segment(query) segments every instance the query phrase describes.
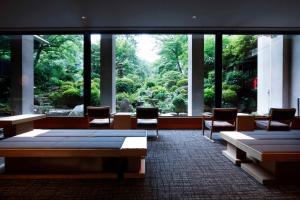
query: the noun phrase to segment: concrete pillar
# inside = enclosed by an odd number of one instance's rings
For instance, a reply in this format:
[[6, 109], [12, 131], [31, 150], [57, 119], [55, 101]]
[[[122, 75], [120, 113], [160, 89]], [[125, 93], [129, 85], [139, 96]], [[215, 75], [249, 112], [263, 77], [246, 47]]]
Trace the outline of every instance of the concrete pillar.
[[33, 36], [25, 35], [27, 36], [13, 36], [11, 43], [11, 97], [12, 111], [16, 114], [26, 114], [33, 113], [34, 93], [34, 76], [33, 57], [34, 41]]
[[258, 113], [267, 113], [271, 107], [280, 108], [284, 108], [289, 107], [289, 90], [290, 86], [289, 75], [290, 67], [289, 58], [290, 54], [289, 47], [289, 41], [282, 34], [277, 36], [262, 36], [258, 38], [258, 78], [257, 105], [257, 109]]
[[[300, 52], [300, 35], [296, 35], [294, 36], [290, 36], [292, 37], [291, 42], [291, 64], [290, 83], [290, 106], [296, 108], [297, 108], [297, 98], [300, 98], [300, 83], [299, 79], [300, 69], [300, 56], [299, 58]], [[300, 116], [300, 114], [298, 111], [297, 115]]]
[[111, 34], [101, 34], [101, 53], [100, 76], [101, 84], [100, 82], [101, 104], [103, 106], [110, 106], [112, 112], [116, 112], [116, 99], [115, 94], [116, 96], [115, 75], [115, 39], [113, 35]]
[[271, 65], [271, 37], [269, 36], [260, 36], [258, 39], [257, 56], [258, 54], [257, 61], [257, 83], [258, 81], [257, 88], [257, 112], [261, 114], [266, 113], [268, 113], [270, 106], [270, 85], [271, 81], [270, 77]]
[[189, 64], [188, 69], [188, 115], [191, 116], [198, 116], [202, 114], [204, 109], [204, 35], [194, 34], [188, 36], [188, 40], [189, 44], [188, 53]]
[[289, 53], [288, 40], [282, 35], [278, 35], [280, 36], [273, 37], [271, 43], [271, 83], [270, 98], [271, 100], [270, 107], [286, 108], [289, 107], [289, 76], [288, 78], [289, 72]]

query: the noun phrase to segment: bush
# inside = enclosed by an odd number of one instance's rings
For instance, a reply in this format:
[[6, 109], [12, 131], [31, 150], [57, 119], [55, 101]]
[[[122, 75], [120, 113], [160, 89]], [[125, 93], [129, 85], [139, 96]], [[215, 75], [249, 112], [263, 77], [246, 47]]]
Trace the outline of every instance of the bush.
[[82, 98], [80, 94], [80, 90], [76, 88], [72, 87], [65, 90], [63, 91], [61, 90], [57, 92], [53, 92], [50, 96], [50, 98], [52, 101], [53, 105], [57, 108], [73, 108], [81, 102]]
[[152, 93], [152, 97], [160, 101], [164, 101], [167, 97], [168, 96], [168, 92], [167, 92], [166, 88], [160, 86], [156, 86], [155, 88], [154, 86]]
[[230, 89], [225, 89], [227, 90], [223, 90], [222, 93], [223, 100], [225, 105], [233, 106], [236, 105], [236, 104], [238, 97], [236, 92]]
[[129, 99], [129, 95], [127, 93], [123, 92], [121, 93], [117, 93], [116, 95], [116, 99], [117, 101], [121, 101], [125, 99]]
[[179, 96], [174, 97], [172, 102], [173, 106], [174, 113], [175, 111], [177, 114], [181, 112], [187, 112], [187, 103], [185, 102], [185, 98], [181, 95], [177, 95]]
[[151, 81], [147, 81], [146, 84], [146, 88], [151, 88], [155, 86], [156, 85], [155, 82]]
[[100, 105], [100, 79], [98, 78], [94, 78], [93, 80], [92, 78], [91, 89], [91, 104], [94, 105]]
[[177, 87], [177, 82], [174, 80], [170, 80], [166, 82], [165, 87], [169, 89], [175, 86]]
[[233, 85], [242, 86], [244, 81], [244, 76], [242, 71], [238, 71], [234, 70], [234, 71], [227, 72], [226, 74], [225, 83], [228, 85]]
[[205, 88], [204, 91], [204, 99], [205, 105], [209, 106], [210, 107], [212, 106], [214, 102], [215, 92], [213, 88]]
[[129, 94], [134, 93], [137, 88], [135, 84], [131, 79], [125, 78], [120, 78], [122, 79], [117, 79], [116, 84], [116, 92], [119, 93], [120, 93], [124, 92]]
[[182, 79], [178, 81], [177, 84], [178, 87], [187, 86], [188, 86], [188, 79]]

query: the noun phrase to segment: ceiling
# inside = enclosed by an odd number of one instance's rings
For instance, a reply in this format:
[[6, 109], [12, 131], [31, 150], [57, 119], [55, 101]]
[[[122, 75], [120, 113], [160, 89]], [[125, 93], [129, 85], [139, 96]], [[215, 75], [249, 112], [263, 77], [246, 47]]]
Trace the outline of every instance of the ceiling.
[[161, 31], [168, 31], [227, 30], [287, 30], [300, 31], [300, 0], [253, 0], [249, 1], [241, 0], [169, 0], [111, 0], [107, 1], [101, 0], [51, 0], [46, 1], [36, 0], [1, 0], [0, 5], [0, 31], [40, 31], [48, 30], [61, 31], [84, 30], [117, 31], [152, 31], [156, 30]]

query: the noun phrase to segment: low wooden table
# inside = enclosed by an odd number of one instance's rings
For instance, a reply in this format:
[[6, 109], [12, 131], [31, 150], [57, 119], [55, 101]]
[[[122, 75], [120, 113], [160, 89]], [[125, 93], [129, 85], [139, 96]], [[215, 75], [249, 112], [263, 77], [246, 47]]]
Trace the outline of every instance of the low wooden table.
[[132, 113], [126, 112], [119, 112], [114, 114], [114, 129], [131, 129], [131, 117]]
[[0, 141], [0, 156], [5, 158], [4, 173], [0, 174], [0, 178], [94, 178], [144, 178], [145, 172], [145, 158], [147, 154], [147, 134], [145, 130], [50, 130], [34, 129], [35, 130]]
[[23, 115], [17, 115], [13, 116], [5, 117], [0, 118], [0, 127], [2, 127], [4, 132], [4, 136], [5, 138], [10, 137], [26, 132], [33, 130], [33, 121], [45, 118], [47, 116], [43, 114], [25, 114]]
[[238, 113], [237, 115], [236, 122], [236, 130], [239, 131], [253, 131], [255, 128], [255, 119], [254, 115], [242, 113]]
[[258, 181], [263, 184], [273, 181], [276, 179], [284, 179], [296, 177], [300, 177], [299, 169], [300, 165], [300, 131], [273, 131], [275, 132], [268, 131], [240, 132], [233, 131], [231, 132], [222, 131], [220, 134], [223, 139], [227, 141], [227, 150], [223, 150], [223, 155], [236, 164], [241, 165], [241, 168], [251, 175]]

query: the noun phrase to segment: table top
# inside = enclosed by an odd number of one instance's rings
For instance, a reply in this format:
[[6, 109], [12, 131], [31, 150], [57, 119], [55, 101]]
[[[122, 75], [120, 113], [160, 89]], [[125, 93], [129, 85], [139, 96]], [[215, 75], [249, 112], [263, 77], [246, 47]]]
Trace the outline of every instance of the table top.
[[6, 117], [1, 117], [0, 120], [0, 126], [11, 125], [19, 124], [28, 122], [45, 118], [47, 116], [44, 114], [25, 114], [21, 115], [18, 115]]
[[147, 134], [145, 130], [88, 130], [84, 129], [80, 130], [51, 130], [35, 129], [35, 130], [9, 138], [0, 141], [0, 156], [7, 157], [37, 157], [41, 156], [44, 157], [75, 157], [82, 156], [86, 157], [109, 156], [147, 156]]
[[223, 139], [240, 149], [246, 152], [250, 156], [260, 161], [300, 161], [300, 131], [263, 131], [245, 132], [227, 131], [223, 131], [219, 133]]

